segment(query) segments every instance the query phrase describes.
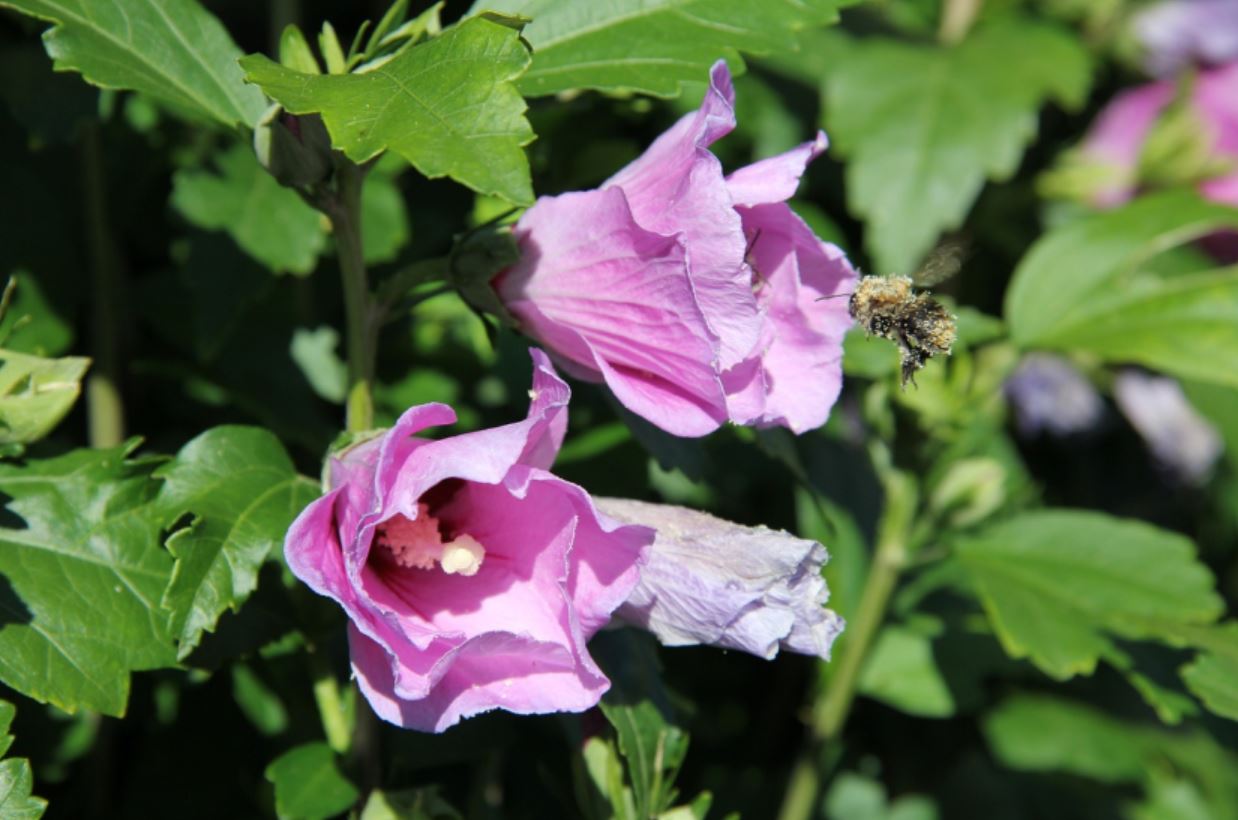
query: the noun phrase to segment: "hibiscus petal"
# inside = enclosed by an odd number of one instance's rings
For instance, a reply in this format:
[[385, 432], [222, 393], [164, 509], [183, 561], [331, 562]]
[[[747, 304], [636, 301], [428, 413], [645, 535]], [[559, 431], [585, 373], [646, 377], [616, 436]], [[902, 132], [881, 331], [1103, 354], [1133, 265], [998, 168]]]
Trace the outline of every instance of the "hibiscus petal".
[[523, 217], [517, 231], [525, 251], [521, 261], [497, 280], [495, 286], [510, 312], [520, 320], [526, 332], [572, 363], [603, 380], [635, 412], [645, 416], [685, 421], [696, 436], [715, 429], [725, 418], [725, 400], [716, 369], [718, 355], [684, 266], [683, 248], [677, 240], [645, 230], [634, 222], [623, 191], [611, 189], [542, 198]]
[[744, 527], [686, 508], [621, 499], [599, 498], [594, 500], [601, 511], [617, 520], [656, 527], [657, 536], [635, 591], [616, 616], [652, 631], [665, 646], [708, 644], [740, 650], [771, 659], [781, 649], [828, 658], [832, 642], [843, 627], [842, 619], [824, 606], [829, 594], [820, 571], [828, 556], [821, 544], [763, 528]]
[[[728, 190], [735, 205], [739, 206], [783, 202], [794, 196], [802, 176], [808, 164], [827, 149], [828, 141], [824, 131], [818, 131], [816, 138], [779, 155], [758, 161], [736, 171], [726, 178]], [[750, 237], [751, 232], [745, 229]]]
[[[818, 297], [850, 293], [857, 275], [840, 249], [817, 238], [810, 229], [784, 202], [739, 208], [747, 232], [760, 235], [750, 252], [762, 285], [757, 297], [766, 315], [769, 340], [760, 358], [765, 392], [763, 409], [757, 423], [763, 425], [783, 425], [798, 433], [823, 425], [842, 388], [842, 340], [852, 323], [845, 299], [822, 299]], [[732, 389], [736, 382], [724, 373], [724, 382]]]
[[478, 639], [462, 649], [450, 670], [424, 699], [406, 700], [396, 694], [390, 659], [382, 648], [350, 626], [349, 637], [354, 674], [364, 695], [381, 718], [406, 728], [440, 733], [465, 718], [498, 708], [519, 714], [583, 711], [596, 705], [610, 683], [601, 673], [594, 674], [568, 662], [555, 647], [548, 648], [511, 635], [493, 634]]
[[718, 160], [707, 147], [735, 128], [734, 91], [725, 61], [718, 61], [711, 70], [711, 84], [698, 111], [687, 115], [656, 140], [644, 154], [603, 183], [602, 189], [618, 187], [624, 190], [637, 224], [663, 235], [683, 234], [688, 253], [687, 266], [706, 322], [718, 347], [720, 367], [729, 368], [747, 356], [759, 340], [760, 318], [751, 291], [749, 274], [743, 263], [746, 242]]

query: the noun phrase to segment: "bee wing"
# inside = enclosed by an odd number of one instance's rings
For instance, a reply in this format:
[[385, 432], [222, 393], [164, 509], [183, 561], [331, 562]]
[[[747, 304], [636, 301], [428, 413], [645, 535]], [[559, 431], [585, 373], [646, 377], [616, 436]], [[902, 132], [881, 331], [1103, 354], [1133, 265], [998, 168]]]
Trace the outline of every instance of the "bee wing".
[[930, 252], [917, 272], [910, 277], [918, 287], [931, 287], [944, 281], [958, 273], [969, 251], [969, 242], [956, 236], [943, 240]]

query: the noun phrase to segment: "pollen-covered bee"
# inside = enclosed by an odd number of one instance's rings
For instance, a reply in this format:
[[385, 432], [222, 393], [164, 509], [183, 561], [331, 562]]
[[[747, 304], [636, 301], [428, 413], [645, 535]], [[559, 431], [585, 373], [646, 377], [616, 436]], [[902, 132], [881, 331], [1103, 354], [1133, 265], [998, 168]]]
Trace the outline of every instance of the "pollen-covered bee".
[[926, 286], [937, 284], [955, 274], [961, 266], [965, 245], [956, 241], [947, 241], [934, 250], [915, 276], [863, 276], [850, 296], [848, 306], [849, 314], [868, 334], [885, 338], [895, 343], [901, 352], [901, 381], [904, 388], [908, 382], [915, 384], [914, 375], [931, 358], [938, 355], [949, 355], [957, 335], [956, 318], [927, 292], [915, 293], [912, 285]]

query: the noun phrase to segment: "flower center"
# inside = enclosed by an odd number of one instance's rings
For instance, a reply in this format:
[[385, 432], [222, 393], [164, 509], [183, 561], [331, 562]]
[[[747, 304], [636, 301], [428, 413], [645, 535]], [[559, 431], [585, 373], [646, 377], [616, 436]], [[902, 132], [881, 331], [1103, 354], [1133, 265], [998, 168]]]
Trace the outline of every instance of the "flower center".
[[479, 569], [485, 554], [484, 546], [469, 534], [462, 534], [450, 541], [443, 543], [438, 520], [430, 514], [426, 504], [418, 504], [418, 515], [414, 521], [398, 514], [377, 528], [376, 544], [389, 552], [397, 564], [403, 567], [427, 570], [433, 569], [437, 563], [446, 574], [475, 575]]

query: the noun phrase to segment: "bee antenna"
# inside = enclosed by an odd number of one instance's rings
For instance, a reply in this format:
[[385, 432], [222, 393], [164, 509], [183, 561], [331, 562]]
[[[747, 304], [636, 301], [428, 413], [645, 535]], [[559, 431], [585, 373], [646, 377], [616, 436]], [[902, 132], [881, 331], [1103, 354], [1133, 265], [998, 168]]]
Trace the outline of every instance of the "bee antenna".
[[838, 298], [848, 297], [854, 294], [849, 293], [841, 293], [839, 294], [835, 294], [818, 297], [815, 301], [819, 301]]

